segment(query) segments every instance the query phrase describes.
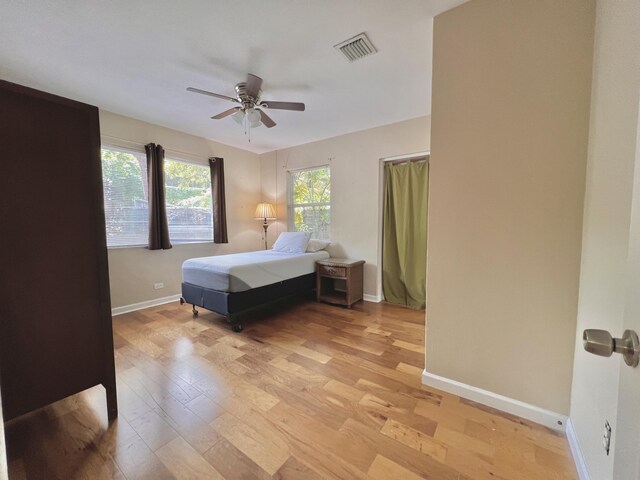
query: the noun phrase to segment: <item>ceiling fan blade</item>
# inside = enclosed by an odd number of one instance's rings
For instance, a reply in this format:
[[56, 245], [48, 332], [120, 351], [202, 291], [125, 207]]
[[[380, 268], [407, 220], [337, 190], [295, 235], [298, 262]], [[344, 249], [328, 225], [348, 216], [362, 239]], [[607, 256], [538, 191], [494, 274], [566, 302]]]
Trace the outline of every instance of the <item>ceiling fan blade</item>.
[[211, 117], [211, 119], [212, 119], [216, 120], [221, 119], [233, 114], [238, 111], [243, 109], [240, 107], [234, 107], [230, 109]]
[[255, 75], [249, 73], [247, 76], [246, 87], [245, 86], [247, 95], [256, 99], [258, 98], [263, 80], [259, 77]]
[[268, 101], [260, 101], [260, 106], [271, 109], [276, 109], [298, 111], [305, 111], [305, 104], [298, 102], [290, 102]]
[[232, 97], [211, 92], [206, 91], [199, 89], [191, 87], [187, 87], [187, 91], [197, 93], [214, 97], [229, 100], [236, 103], [239, 103], [237, 99]]
[[261, 116], [261, 120], [264, 125], [268, 128], [273, 128], [276, 124], [265, 112], [257, 108], [255, 110], [259, 111]]

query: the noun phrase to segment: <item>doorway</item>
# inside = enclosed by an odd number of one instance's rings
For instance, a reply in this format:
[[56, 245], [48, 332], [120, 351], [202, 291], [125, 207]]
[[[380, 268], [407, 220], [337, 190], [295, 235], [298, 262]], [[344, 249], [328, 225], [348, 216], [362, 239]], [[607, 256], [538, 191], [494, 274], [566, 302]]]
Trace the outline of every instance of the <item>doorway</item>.
[[416, 309], [424, 309], [426, 300], [426, 266], [429, 159], [428, 152], [404, 156], [382, 159], [382, 187], [381, 278], [382, 296], [386, 301]]

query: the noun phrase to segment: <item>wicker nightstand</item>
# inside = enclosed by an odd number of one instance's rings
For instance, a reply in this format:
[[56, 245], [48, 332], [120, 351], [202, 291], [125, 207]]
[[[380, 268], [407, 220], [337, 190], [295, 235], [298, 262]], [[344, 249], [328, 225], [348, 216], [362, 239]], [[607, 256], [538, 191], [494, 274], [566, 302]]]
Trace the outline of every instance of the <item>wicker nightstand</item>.
[[341, 258], [329, 258], [331, 259], [316, 261], [317, 288], [316, 293], [317, 301], [322, 301], [334, 304], [344, 305], [350, 308], [352, 304], [363, 298], [363, 266], [366, 261]]

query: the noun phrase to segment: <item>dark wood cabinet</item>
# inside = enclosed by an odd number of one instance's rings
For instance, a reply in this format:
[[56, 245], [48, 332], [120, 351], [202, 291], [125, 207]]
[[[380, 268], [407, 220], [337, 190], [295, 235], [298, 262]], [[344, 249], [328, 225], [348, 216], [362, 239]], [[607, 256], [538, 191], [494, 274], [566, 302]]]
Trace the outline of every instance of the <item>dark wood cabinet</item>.
[[114, 358], [102, 184], [98, 108], [6, 82], [0, 81], [0, 275], [0, 381], [5, 421], [101, 383], [106, 388], [109, 419], [115, 418], [117, 411]]

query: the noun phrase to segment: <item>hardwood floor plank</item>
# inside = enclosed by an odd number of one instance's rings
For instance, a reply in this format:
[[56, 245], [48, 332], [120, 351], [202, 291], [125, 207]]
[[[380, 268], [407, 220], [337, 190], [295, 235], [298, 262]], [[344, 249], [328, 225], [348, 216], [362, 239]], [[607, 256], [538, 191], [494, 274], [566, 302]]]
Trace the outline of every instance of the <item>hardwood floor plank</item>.
[[361, 400], [365, 393], [363, 391], [333, 379], [327, 382], [322, 388], [326, 390], [341, 396], [346, 399], [356, 403]]
[[436, 459], [426, 454], [417, 452], [417, 450], [401, 443], [398, 441], [380, 432], [352, 419], [348, 419], [340, 430], [344, 434], [349, 438], [356, 438], [363, 439], [369, 444], [371, 448], [379, 453], [382, 452], [385, 456], [406, 469], [415, 473], [423, 478], [431, 480], [458, 480], [459, 474], [458, 470], [442, 463]]
[[317, 448], [321, 448], [332, 453], [362, 472], [366, 472], [376, 453], [363, 439], [352, 438], [348, 439], [336, 430], [312, 418], [283, 402], [272, 409], [269, 413], [283, 429], [291, 433], [299, 440], [304, 440]]
[[268, 362], [268, 364], [284, 371], [292, 374], [308, 383], [311, 383], [324, 385], [329, 379], [327, 376], [317, 374], [295, 363], [290, 361], [285, 357], [277, 357]]
[[200, 453], [204, 453], [216, 443], [220, 438], [218, 432], [189, 409], [177, 401], [169, 398], [161, 407], [153, 410], [169, 425], [180, 434], [181, 438], [187, 441], [194, 449]]
[[175, 478], [159, 459], [148, 447], [141, 438], [136, 436], [117, 448], [114, 456], [117, 463], [128, 480], [132, 479], [149, 480], [175, 480]]
[[535, 462], [543, 467], [561, 471], [571, 471], [573, 466], [566, 454], [564, 455], [554, 452], [538, 445], [534, 446], [535, 454]]
[[488, 443], [469, 436], [462, 433], [451, 430], [443, 426], [439, 425], [434, 436], [435, 439], [446, 445], [459, 448], [459, 449], [474, 453], [490, 462], [495, 454], [495, 446]]
[[419, 354], [423, 354], [424, 356], [425, 349], [424, 351], [424, 346], [421, 344], [416, 344], [408, 342], [401, 340], [394, 340], [392, 344], [401, 348], [412, 351]]
[[242, 480], [246, 479], [259, 480], [268, 480], [274, 478], [266, 472], [242, 452], [223, 437], [220, 441], [204, 454], [204, 458], [227, 480]]
[[143, 335], [140, 334], [128, 325], [122, 325], [118, 332], [123, 338], [133, 346], [139, 350], [154, 358], [158, 357], [163, 353], [163, 349]]
[[156, 453], [160, 460], [172, 474], [176, 480], [188, 480], [203, 479], [212, 480], [225, 480], [223, 476], [196, 451], [182, 438], [179, 437], [160, 448]]
[[266, 339], [267, 342], [272, 343], [277, 346], [284, 349], [324, 364], [331, 360], [331, 356], [323, 353], [312, 348], [294, 343], [289, 343], [278, 341], [276, 341], [271, 337]]
[[[510, 469], [502, 470], [497, 466], [475, 454], [462, 449], [452, 447], [447, 449], [447, 455], [445, 460], [445, 464], [454, 468], [462, 474], [474, 480], [513, 480], [514, 475]], [[548, 480], [546, 477], [537, 477], [535, 476], [531, 479]]]
[[368, 472], [369, 476], [373, 479], [380, 480], [396, 479], [413, 480], [419, 480], [424, 478], [404, 468], [392, 461], [381, 455], [377, 455]]
[[423, 370], [423, 368], [407, 364], [403, 362], [401, 362], [397, 365], [396, 369], [401, 372], [408, 373], [406, 374], [414, 375], [417, 377], [421, 377]]
[[127, 421], [131, 421], [141, 415], [149, 411], [153, 408], [141, 398], [127, 385], [123, 381], [119, 380], [117, 382], [117, 394], [119, 411], [119, 415], [123, 416]]
[[410, 426], [392, 419], [388, 419], [385, 423], [380, 432], [420, 452], [428, 455], [441, 462], [444, 462], [447, 451], [446, 445], [434, 439], [433, 437], [414, 429]]
[[282, 442], [278, 442], [271, 438], [252, 428], [231, 414], [223, 414], [214, 421], [212, 425], [224, 438], [270, 475], [274, 475], [279, 470], [289, 457], [289, 451], [287, 445]]
[[150, 411], [132, 421], [131, 426], [153, 452], [163, 446], [180, 435], [154, 411]]
[[337, 336], [332, 338], [331, 337], [331, 342], [337, 343], [364, 352], [379, 356], [383, 354], [386, 350], [384, 346], [379, 346], [365, 343], [362, 339], [357, 340], [353, 340], [342, 336]]
[[201, 395], [185, 405], [185, 406], [203, 420], [204, 422], [209, 424], [225, 412], [224, 408], [210, 399], [205, 395]]
[[323, 386], [329, 379], [322, 375], [311, 372], [283, 358], [278, 357], [268, 363], [257, 363], [249, 359], [239, 359], [238, 362], [245, 366], [247, 369], [243, 376], [245, 378], [255, 378], [262, 377], [265, 381], [256, 380], [252, 382], [255, 385], [266, 385], [275, 382], [285, 385], [296, 391], [302, 391], [311, 385]]
[[276, 480], [323, 480], [321, 476], [305, 465], [294, 457], [290, 457], [272, 478]]

